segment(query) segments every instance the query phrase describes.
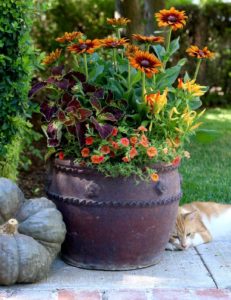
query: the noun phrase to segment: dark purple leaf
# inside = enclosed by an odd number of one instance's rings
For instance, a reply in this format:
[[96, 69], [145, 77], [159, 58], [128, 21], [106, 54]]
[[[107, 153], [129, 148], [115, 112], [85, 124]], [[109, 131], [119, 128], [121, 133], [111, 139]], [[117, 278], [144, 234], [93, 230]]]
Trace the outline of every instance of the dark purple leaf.
[[57, 80], [53, 83], [59, 88], [65, 90], [67, 90], [69, 86], [69, 81], [66, 79], [61, 79], [63, 80], [58, 81], [60, 80]]
[[96, 91], [96, 87], [85, 82], [83, 83], [82, 84], [82, 85], [84, 93], [92, 93]]
[[115, 118], [117, 121], [121, 119], [124, 114], [124, 112], [120, 109], [116, 107], [111, 106], [107, 106], [103, 108], [101, 112], [102, 114], [109, 113], [113, 114]]
[[64, 65], [58, 65], [60, 66], [55, 66], [51, 68], [51, 72], [53, 76], [61, 76], [63, 72], [64, 68]]
[[79, 108], [78, 110], [77, 108], [77, 120], [78, 118], [79, 122], [83, 122], [87, 120], [92, 114], [92, 111], [88, 109], [83, 108]]
[[61, 101], [62, 104], [66, 105], [72, 100], [73, 96], [71, 94], [67, 93], [66, 93], [64, 94], [63, 95]]
[[49, 77], [47, 80], [47, 83], [51, 84], [50, 83], [52, 84], [56, 82], [58, 80], [53, 77]]
[[59, 110], [58, 115], [57, 114], [58, 119], [60, 122], [64, 122], [66, 119], [65, 113], [63, 111]]
[[79, 100], [76, 99], [78, 98], [76, 98], [72, 99], [67, 105], [67, 108], [73, 107], [76, 108], [80, 108], [81, 106], [81, 105], [79, 101]]
[[113, 92], [110, 90], [108, 90], [108, 92], [105, 98], [105, 101], [109, 104], [114, 101], [113, 98]]
[[68, 80], [69, 82], [68, 89], [70, 89], [74, 86], [75, 86], [77, 82], [85, 82], [86, 80], [86, 76], [82, 73], [76, 71], [72, 71], [68, 73], [63, 77], [63, 78]]
[[60, 142], [58, 139], [54, 138], [54, 139], [49, 138], [48, 137], [47, 142], [48, 147], [55, 147], [59, 146]]
[[47, 134], [48, 138], [53, 139], [57, 138], [57, 133], [58, 129], [56, 125], [54, 124], [56, 123], [49, 123], [47, 129]]
[[94, 117], [90, 117], [92, 118], [90, 119], [93, 124], [95, 128], [98, 132], [101, 138], [105, 139], [111, 135], [113, 130], [114, 126], [113, 126], [109, 124], [102, 124], [98, 123], [98, 122]]
[[78, 139], [80, 146], [81, 147], [83, 147], [85, 143], [85, 139], [86, 127], [84, 123], [77, 123], [76, 126], [76, 135]]
[[74, 135], [76, 135], [76, 126], [68, 126], [67, 128], [68, 132]]
[[32, 86], [31, 90], [29, 92], [28, 96], [31, 97], [37, 92], [43, 88], [47, 85], [47, 82], [43, 81], [41, 82], [39, 82]]
[[107, 112], [103, 114], [100, 114], [100, 119], [102, 120], [106, 120], [114, 122], [118, 121], [117, 120], [113, 114], [108, 112]]
[[99, 100], [97, 98], [93, 97], [90, 99], [90, 102], [93, 108], [94, 108], [98, 111], [102, 110], [101, 109], [101, 104]]
[[100, 88], [96, 90], [93, 95], [94, 98], [103, 99], [104, 97], [104, 90], [101, 88]]
[[50, 121], [52, 118], [56, 113], [58, 109], [58, 108], [54, 106], [50, 106], [48, 102], [43, 102], [40, 107], [40, 111], [43, 115], [45, 117], [46, 121]]

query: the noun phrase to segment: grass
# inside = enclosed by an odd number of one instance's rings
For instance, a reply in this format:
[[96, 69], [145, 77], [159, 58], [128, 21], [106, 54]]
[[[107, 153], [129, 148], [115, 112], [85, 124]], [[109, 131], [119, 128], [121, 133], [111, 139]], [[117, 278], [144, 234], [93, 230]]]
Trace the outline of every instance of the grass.
[[231, 203], [231, 109], [223, 109], [217, 108], [215, 109], [208, 109], [203, 118], [204, 123], [193, 139], [187, 149], [191, 153], [191, 158], [188, 160], [184, 160], [180, 168], [180, 172], [183, 178], [182, 188], [183, 190], [183, 197], [181, 201], [181, 204], [193, 201], [207, 201], [211, 200], [216, 202]]

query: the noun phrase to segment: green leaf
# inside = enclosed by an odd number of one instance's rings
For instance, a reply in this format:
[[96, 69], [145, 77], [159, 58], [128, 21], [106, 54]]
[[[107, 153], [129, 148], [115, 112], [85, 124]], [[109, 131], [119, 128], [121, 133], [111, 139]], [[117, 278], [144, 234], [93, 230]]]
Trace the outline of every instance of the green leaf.
[[159, 60], [163, 61], [164, 58], [166, 54], [166, 51], [164, 47], [160, 45], [154, 45], [156, 46], [152, 46], [152, 47], [154, 50]]
[[103, 65], [99, 65], [95, 66], [94, 64], [94, 67], [89, 74], [89, 78], [91, 81], [95, 81], [95, 80], [99, 75], [103, 73], [104, 69], [104, 66]]
[[202, 104], [202, 102], [199, 97], [195, 97], [195, 98], [192, 99], [194, 100], [191, 100], [188, 102], [189, 106], [192, 110], [195, 110], [199, 108]]
[[172, 41], [171, 41], [168, 53], [169, 56], [172, 56], [179, 48], [180, 47], [179, 42], [180, 37], [177, 38]]

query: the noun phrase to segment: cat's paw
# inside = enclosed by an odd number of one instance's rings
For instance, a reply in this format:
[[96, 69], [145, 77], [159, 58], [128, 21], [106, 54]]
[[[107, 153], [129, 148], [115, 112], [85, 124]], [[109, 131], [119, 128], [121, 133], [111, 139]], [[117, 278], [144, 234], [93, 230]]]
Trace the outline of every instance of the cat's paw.
[[165, 248], [165, 250], [172, 251], [178, 250], [176, 246], [173, 244], [169, 242], [168, 243]]

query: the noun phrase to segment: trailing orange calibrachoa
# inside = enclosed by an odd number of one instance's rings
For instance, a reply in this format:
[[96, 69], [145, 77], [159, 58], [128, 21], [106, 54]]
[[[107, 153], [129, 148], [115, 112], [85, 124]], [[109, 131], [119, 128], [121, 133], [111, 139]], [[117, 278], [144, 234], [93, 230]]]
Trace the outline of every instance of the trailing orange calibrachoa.
[[[34, 85], [30, 91], [31, 96], [43, 88], [47, 90], [46, 100], [41, 104], [41, 111], [44, 121], [43, 129], [47, 137], [50, 153], [62, 159], [72, 158], [79, 164], [94, 168], [110, 176], [126, 176], [135, 175], [142, 179], [148, 178], [154, 181], [158, 181], [159, 177], [154, 168], [156, 162], [161, 162], [177, 166], [183, 157], [189, 158], [190, 154], [184, 148], [185, 143], [200, 125], [199, 119], [204, 111], [197, 114], [196, 110], [202, 105], [199, 97], [205, 93], [207, 88], [196, 82], [200, 66], [203, 60], [212, 58], [214, 54], [206, 47], [192, 45], [185, 49], [188, 55], [196, 60], [195, 73], [191, 76], [186, 72], [180, 71], [187, 61], [184, 57], [175, 65], [169, 65], [170, 58], [179, 48], [179, 37], [172, 41], [172, 31], [179, 31], [185, 26], [187, 19], [184, 11], [179, 11], [173, 7], [168, 10], [164, 9], [155, 14], [159, 26], [169, 31], [166, 39], [162, 36], [147, 36], [133, 33], [132, 41], [120, 36], [122, 29], [131, 21], [125, 18], [113, 19], [107, 19], [107, 23], [112, 26], [112, 35], [103, 39], [96, 39], [90, 40], [81, 32], [65, 32], [63, 36], [55, 38], [61, 47], [44, 58], [43, 63], [51, 68], [51, 74], [49, 78]], [[63, 63], [67, 57], [68, 65]]]

